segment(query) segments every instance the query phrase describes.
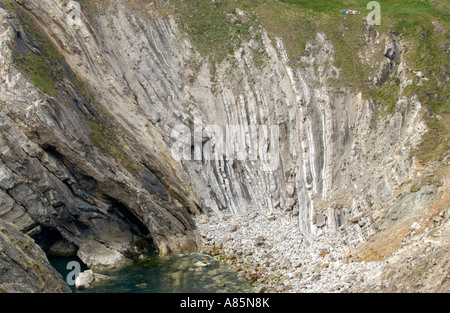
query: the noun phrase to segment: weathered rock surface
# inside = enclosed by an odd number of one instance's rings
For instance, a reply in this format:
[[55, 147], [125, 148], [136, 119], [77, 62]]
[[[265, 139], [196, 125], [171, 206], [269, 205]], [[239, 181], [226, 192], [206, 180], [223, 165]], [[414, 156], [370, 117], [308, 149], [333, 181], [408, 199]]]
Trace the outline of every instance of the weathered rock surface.
[[61, 292], [70, 292], [69, 288], [61, 276], [50, 264], [41, 248], [35, 244], [33, 240], [28, 236], [23, 234], [14, 224], [6, 223], [0, 218], [0, 292], [13, 293], [33, 293], [48, 292], [52, 293]]
[[[0, 217], [15, 223], [22, 231], [31, 235], [44, 249], [63, 254], [79, 253], [90, 266], [115, 264], [137, 239], [150, 238], [162, 255], [195, 251], [203, 237], [197, 234], [193, 214], [206, 213], [212, 216], [208, 221], [220, 224], [241, 215], [249, 218], [244, 223], [204, 238], [221, 238], [223, 245], [256, 225], [278, 225], [269, 231], [244, 234], [242, 245], [251, 252], [254, 246], [270, 255], [277, 246], [290, 256], [293, 252], [291, 242], [277, 235], [293, 236], [300, 241], [306, 259], [333, 245], [346, 252], [365, 244], [383, 229], [394, 229], [421, 217], [438, 198], [439, 183], [423, 184], [412, 193], [412, 185], [427, 175], [448, 175], [448, 159], [424, 169], [410, 154], [427, 130], [421, 114], [422, 106], [415, 95], [401, 93], [410, 82], [407, 78], [408, 67], [403, 58], [405, 44], [399, 39], [374, 32], [374, 39], [361, 48], [365, 61], [379, 73], [372, 81], [379, 85], [391, 78], [398, 79], [401, 89], [394, 113], [387, 115], [378, 114], [377, 104], [350, 86], [340, 87], [328, 82], [340, 79], [340, 70], [334, 66], [334, 47], [324, 33], [318, 33], [307, 43], [305, 54], [297, 61], [302, 67], [293, 68], [281, 39], [270, 37], [263, 28], [253, 31], [253, 38], [234, 51], [219, 64], [212, 64], [199, 54], [174, 17], [160, 14], [149, 5], [146, 13], [131, 9], [125, 1], [115, 0], [99, 4], [99, 10], [80, 12], [78, 23], [70, 23], [68, 1], [42, 0], [17, 0], [18, 10], [0, 10]], [[214, 160], [179, 160], [171, 153], [174, 142], [173, 129], [182, 126], [198, 138], [198, 123], [226, 129], [227, 125], [256, 125], [277, 126], [280, 137], [258, 149], [256, 159], [230, 160], [206, 131], [200, 134], [201, 146], [216, 152]], [[50, 61], [59, 69], [55, 95], [43, 93], [21, 69], [17, 60], [32, 54], [45, 55], [44, 46], [23, 20], [28, 16], [49, 39], [60, 55]], [[313, 277], [307, 276], [307, 289], [316, 290], [326, 273], [339, 265], [314, 259], [306, 272], [316, 269]], [[248, 146], [259, 140], [250, 127], [242, 137]], [[265, 151], [277, 143], [280, 151], [268, 157]], [[254, 51], [265, 52], [262, 64], [254, 59]], [[199, 152], [190, 141], [187, 145], [188, 154]], [[348, 265], [355, 273], [366, 265]], [[285, 290], [298, 290], [286, 279]], [[221, 249], [216, 242], [208, 248], [213, 252]], [[238, 11], [243, 24], [248, 15]], [[344, 283], [335, 290], [343, 290], [351, 285]], [[93, 243], [102, 249], [86, 249]], [[383, 62], [372, 61], [385, 54]], [[273, 273], [284, 278], [285, 272]]]
[[84, 244], [77, 250], [77, 255], [81, 260], [85, 264], [91, 269], [96, 270], [102, 270], [116, 268], [122, 266], [128, 262], [124, 255], [115, 250], [110, 249], [97, 242], [93, 241]]
[[[166, 151], [159, 152], [155, 150], [161, 144], [152, 139], [144, 126], [146, 135], [130, 132], [129, 122], [124, 129], [113, 115], [102, 109], [103, 104], [126, 103], [130, 100], [116, 94], [107, 96], [104, 103], [91, 100], [104, 97], [96, 93], [105, 90], [113, 90], [108, 87], [90, 86], [80, 82], [71, 68], [75, 63], [68, 64], [65, 60], [80, 61], [67, 55], [66, 59], [51, 60], [61, 69], [56, 96], [50, 97], [34, 86], [27, 76], [20, 72], [16, 62], [17, 55], [24, 57], [32, 53], [45, 56], [42, 39], [23, 26], [23, 21], [38, 18], [33, 22], [45, 32], [51, 28], [58, 33], [58, 38], [52, 38], [73, 43], [65, 47], [72, 53], [85, 50], [90, 54], [95, 47], [80, 37], [78, 31], [67, 25], [65, 8], [50, 1], [36, 7], [34, 2], [18, 1], [21, 6], [10, 12], [1, 7], [1, 45], [0, 140], [2, 148], [0, 159], [1, 178], [0, 201], [2, 218], [15, 223], [26, 233], [30, 234], [46, 250], [53, 246], [52, 254], [58, 253], [55, 243], [65, 240], [72, 248], [61, 251], [64, 255], [76, 253], [76, 250], [94, 241], [120, 253], [126, 252], [134, 241], [148, 237], [158, 248], [161, 254], [189, 252], [196, 249], [193, 233], [194, 226], [190, 214], [198, 211], [193, 192], [181, 185], [179, 177], [181, 171], [167, 166]], [[81, 45], [76, 48], [73, 44], [77, 42]], [[13, 46], [21, 48], [14, 51]]]
[[108, 276], [103, 275], [96, 273], [93, 272], [93, 270], [87, 270], [82, 272], [81, 272], [75, 280], [75, 287], [80, 290], [87, 289], [91, 288], [93, 284], [103, 281], [108, 279]]

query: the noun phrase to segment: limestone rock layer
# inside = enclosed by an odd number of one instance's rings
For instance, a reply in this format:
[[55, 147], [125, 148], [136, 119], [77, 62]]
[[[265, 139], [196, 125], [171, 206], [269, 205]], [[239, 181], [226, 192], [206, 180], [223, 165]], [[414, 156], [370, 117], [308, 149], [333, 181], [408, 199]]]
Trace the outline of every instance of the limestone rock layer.
[[[32, 236], [43, 249], [58, 254], [76, 254], [87, 263], [96, 256], [92, 246], [103, 245], [102, 251], [111, 251], [110, 260], [128, 252], [143, 238], [153, 243], [161, 255], [197, 251], [199, 242], [193, 215], [204, 213], [219, 217], [252, 213], [287, 212], [296, 223], [303, 242], [311, 245], [320, 236], [345, 237], [348, 250], [358, 247], [382, 229], [418, 216], [437, 199], [442, 187], [430, 184], [411, 194], [408, 188], [423, 174], [436, 169], [420, 167], [410, 155], [427, 130], [421, 114], [422, 105], [414, 95], [400, 96], [393, 114], [378, 117], [376, 103], [351, 86], [341, 88], [328, 82], [340, 79], [340, 69], [334, 66], [334, 48], [326, 34], [319, 32], [307, 44], [301, 68], [292, 67], [282, 40], [271, 35], [263, 28], [252, 30], [254, 35], [216, 65], [200, 54], [175, 17], [161, 13], [149, 6], [141, 13], [119, 0], [102, 2], [100, 10], [89, 12], [73, 8], [68, 1], [44, 0], [1, 1], [0, 9], [0, 217], [17, 225], [21, 231]], [[394, 75], [403, 88], [410, 83], [405, 77], [406, 65], [403, 61], [404, 44], [401, 39], [380, 34], [367, 47], [366, 61], [379, 70], [378, 82]], [[226, 131], [230, 125], [239, 125], [243, 129], [234, 140], [242, 139], [246, 147], [258, 147], [245, 155], [227, 157], [216, 134], [206, 128]], [[173, 154], [176, 129], [190, 130], [188, 158], [180, 160]], [[253, 126], [275, 127], [279, 135], [264, 142]], [[27, 61], [41, 64], [39, 75], [27, 72]], [[387, 51], [396, 51], [395, 56], [378, 59]], [[255, 51], [261, 51], [263, 63], [257, 61]], [[204, 157], [209, 148], [212, 153], [209, 160]]]

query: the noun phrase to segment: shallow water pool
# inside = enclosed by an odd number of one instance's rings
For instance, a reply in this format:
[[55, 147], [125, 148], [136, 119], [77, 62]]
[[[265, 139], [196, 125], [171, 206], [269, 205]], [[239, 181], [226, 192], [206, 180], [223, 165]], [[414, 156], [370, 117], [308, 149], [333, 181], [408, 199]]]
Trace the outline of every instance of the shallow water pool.
[[[229, 265], [224, 264], [209, 256], [201, 254], [175, 255], [164, 257], [159, 257], [156, 251], [132, 258], [132, 264], [119, 269], [101, 272], [101, 274], [108, 276], [108, 280], [101, 282], [86, 290], [77, 290], [71, 285], [72, 292], [105, 293], [217, 293], [240, 292], [255, 292], [249, 282], [238, 279], [237, 272], [233, 271]], [[68, 262], [80, 260], [72, 258], [51, 258], [49, 263], [66, 279], [71, 270], [66, 269]]]

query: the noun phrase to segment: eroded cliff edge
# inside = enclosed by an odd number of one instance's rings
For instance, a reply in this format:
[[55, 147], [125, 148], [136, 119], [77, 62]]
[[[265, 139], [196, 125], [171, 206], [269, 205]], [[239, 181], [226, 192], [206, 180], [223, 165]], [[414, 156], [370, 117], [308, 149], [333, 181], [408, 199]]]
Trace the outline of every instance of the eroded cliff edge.
[[[1, 13], [1, 153], [0, 174], [1, 218], [16, 224], [23, 232], [31, 235], [46, 251], [76, 253], [90, 266], [98, 265], [92, 248], [102, 244], [104, 255], [123, 255], [144, 239], [153, 242], [161, 254], [194, 252], [202, 243], [196, 233], [192, 214], [207, 213], [221, 218], [223, 214], [239, 215], [251, 213], [286, 212], [296, 221], [302, 244], [311, 246], [320, 237], [343, 238], [343, 249], [350, 252], [365, 243], [370, 246], [361, 253], [369, 259], [383, 258], [396, 249], [408, 232], [418, 230], [435, 216], [448, 222], [448, 158], [425, 166], [418, 164], [411, 154], [427, 131], [422, 112], [423, 106], [414, 94], [402, 93], [410, 83], [408, 65], [402, 61], [405, 43], [397, 36], [380, 33], [368, 28], [366, 42], [359, 54], [374, 70], [373, 85], [382, 84], [392, 78], [399, 82], [399, 96], [390, 114], [380, 114], [376, 102], [363, 96], [357, 88], [329, 83], [340, 79], [340, 69], [334, 65], [334, 46], [324, 33], [318, 32], [308, 42], [299, 67], [292, 67], [282, 40], [269, 34], [263, 27], [249, 27], [242, 44], [217, 63], [203, 56], [184, 32], [175, 16], [150, 3], [142, 10], [122, 1], [101, 2], [95, 10], [83, 2], [77, 24], [67, 18], [73, 10], [68, 1], [19, 1], [5, 1]], [[195, 132], [195, 121], [208, 125], [277, 125], [280, 129], [278, 165], [273, 171], [267, 171], [263, 162], [218, 159], [208, 162], [175, 160], [171, 153], [174, 127], [181, 124]], [[366, 241], [394, 230], [398, 230], [382, 249], [371, 247]], [[244, 25], [253, 17], [251, 12], [236, 10], [228, 16], [230, 22]], [[210, 139], [203, 133], [203, 145]], [[445, 203], [436, 209], [436, 200]], [[245, 140], [254, 141], [249, 132]]]

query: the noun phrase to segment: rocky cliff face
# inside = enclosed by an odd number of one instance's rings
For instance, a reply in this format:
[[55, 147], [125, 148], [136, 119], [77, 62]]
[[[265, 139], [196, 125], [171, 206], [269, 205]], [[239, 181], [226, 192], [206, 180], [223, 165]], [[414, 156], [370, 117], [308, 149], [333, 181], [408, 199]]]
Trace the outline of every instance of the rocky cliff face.
[[[189, 215], [198, 211], [195, 195], [188, 186], [180, 183], [184, 181], [181, 170], [170, 166], [170, 159], [165, 158], [166, 151], [159, 152], [162, 142], [158, 135], [147, 130], [145, 115], [133, 108], [134, 97], [129, 90], [122, 96], [126, 83], [123, 77], [117, 79], [115, 72], [120, 63], [101, 64], [90, 59], [99, 57], [100, 49], [92, 33], [88, 41], [87, 33], [79, 37], [86, 28], [80, 30], [67, 28], [65, 7], [56, 7], [49, 10], [45, 6], [24, 2], [18, 12], [31, 12], [31, 16], [23, 15], [12, 16], [2, 8], [2, 93], [2, 200], [5, 204], [3, 218], [17, 223], [24, 232], [30, 232], [40, 239], [44, 245], [53, 245], [61, 239], [79, 249], [93, 241], [103, 243], [110, 249], [123, 252], [129, 249], [131, 242], [152, 232], [150, 236], [163, 254], [193, 250], [195, 246], [192, 235], [193, 223]], [[14, 54], [24, 58], [39, 56], [37, 62], [54, 62], [61, 72], [53, 98], [44, 94], [15, 65]], [[70, 42], [65, 59], [75, 63], [69, 64], [63, 59], [47, 61], [42, 39], [21, 24], [38, 17], [36, 26], [45, 28], [44, 24], [53, 28], [49, 23], [64, 23], [53, 30], [60, 33], [53, 39]], [[122, 117], [108, 113], [110, 105], [132, 116]], [[100, 85], [80, 84], [78, 79], [97, 81]], [[81, 72], [77, 75], [71, 70], [72, 66]], [[115, 118], [128, 120], [123, 125]], [[55, 19], [53, 12], [60, 14], [59, 19]], [[104, 84], [116, 84], [115, 89]], [[134, 133], [138, 129], [146, 134]], [[56, 5], [49, 1], [48, 6]]]
[[0, 219], [0, 263], [1, 267], [0, 288], [0, 292], [19, 292], [23, 293], [27, 292], [49, 292], [53, 293], [66, 292], [70, 292], [69, 288], [62, 278], [48, 262], [46, 257], [42, 250], [34, 243], [32, 238], [24, 234], [13, 224], [4, 222]]
[[[319, 32], [308, 43], [299, 67], [292, 67], [282, 40], [272, 36], [263, 28], [249, 28], [249, 39], [216, 65], [199, 53], [174, 16], [163, 13], [150, 4], [138, 12], [123, 1], [108, 1], [92, 12], [75, 9], [66, 1], [18, 1], [4, 1], [0, 11], [0, 68], [2, 81], [0, 85], [0, 141], [0, 217], [16, 224], [22, 232], [32, 235], [43, 248], [56, 254], [78, 254], [87, 265], [98, 264], [94, 251], [103, 251], [98, 257], [127, 253], [142, 237], [152, 241], [162, 255], [195, 251], [201, 244], [192, 215], [206, 213], [221, 218], [224, 214], [236, 216], [252, 213], [284, 212], [296, 221], [302, 244], [313, 245], [317, 238], [343, 238], [342, 245], [347, 252], [360, 246], [379, 232], [400, 228], [402, 232], [426, 214], [439, 197], [449, 199], [442, 191], [448, 178], [448, 160], [425, 168], [409, 155], [427, 129], [421, 115], [422, 105], [414, 95], [403, 95], [404, 88], [411, 83], [405, 74], [408, 69], [402, 58], [405, 43], [398, 38], [368, 31], [367, 43], [358, 56], [379, 72], [370, 83], [381, 84], [391, 77], [399, 81], [400, 91], [394, 112], [382, 115], [374, 100], [367, 99], [355, 88], [329, 83], [340, 79], [340, 69], [334, 66], [334, 47], [325, 34]], [[258, 149], [227, 158], [221, 147], [217, 129], [225, 131], [229, 125], [266, 125], [269, 140], [265, 141], [250, 127], [232, 140]], [[173, 129], [189, 130], [191, 134], [187, 143], [189, 160], [178, 160], [172, 152], [177, 141]], [[229, 17], [245, 24], [250, 13], [238, 10]], [[198, 159], [200, 147], [214, 154], [213, 160]], [[384, 258], [384, 250], [370, 247], [366, 249]], [[47, 90], [41, 80], [55, 82]], [[100, 243], [104, 249], [90, 249]]]

